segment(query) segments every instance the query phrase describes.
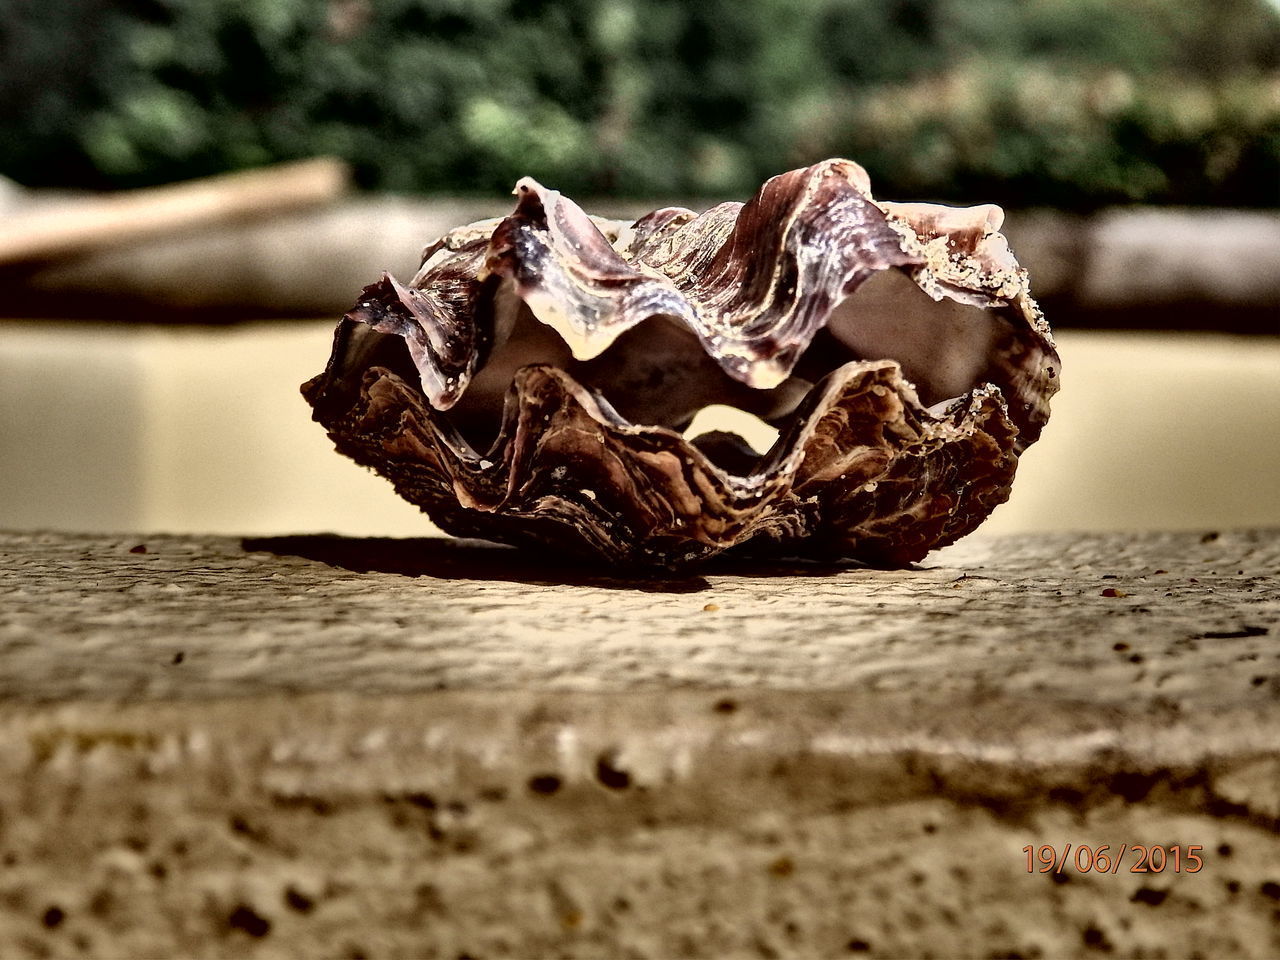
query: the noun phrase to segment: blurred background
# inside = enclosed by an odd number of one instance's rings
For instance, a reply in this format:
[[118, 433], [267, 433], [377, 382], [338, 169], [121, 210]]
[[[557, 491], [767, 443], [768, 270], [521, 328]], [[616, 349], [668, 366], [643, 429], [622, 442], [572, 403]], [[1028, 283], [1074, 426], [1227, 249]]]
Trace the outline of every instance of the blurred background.
[[507, 212], [514, 180], [530, 174], [604, 215], [629, 216], [671, 201], [693, 206], [750, 195], [766, 177], [834, 155], [862, 162], [880, 198], [999, 203], [1009, 213], [1004, 227], [1061, 342], [1065, 383], [1043, 440], [1025, 456], [1012, 502], [998, 509], [986, 531], [1196, 528], [1280, 524], [1280, 5], [1266, 0], [567, 0], [0, 0], [0, 529], [422, 534], [430, 525], [381, 481], [335, 455], [296, 390], [326, 362], [333, 322], [384, 268], [407, 279], [423, 246], [451, 226]]

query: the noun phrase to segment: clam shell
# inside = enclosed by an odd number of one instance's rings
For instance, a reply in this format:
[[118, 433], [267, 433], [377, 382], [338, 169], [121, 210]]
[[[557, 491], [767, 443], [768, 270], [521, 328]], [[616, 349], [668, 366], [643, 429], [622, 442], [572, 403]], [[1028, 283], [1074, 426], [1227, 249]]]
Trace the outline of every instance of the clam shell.
[[[623, 566], [669, 566], [699, 561], [726, 550], [755, 554], [855, 559], [879, 565], [904, 565], [970, 532], [1008, 496], [1017, 461], [1047, 421], [1060, 366], [1050, 332], [1000, 231], [1003, 213], [993, 204], [967, 208], [876, 201], [862, 167], [847, 160], [831, 160], [771, 178], [748, 203], [722, 203], [702, 213], [668, 206], [628, 223], [590, 217], [572, 201], [528, 178], [519, 182], [512, 216], [460, 227], [426, 248], [420, 272], [406, 285], [387, 275], [367, 287], [338, 326], [327, 369], [301, 389], [340, 452], [377, 471], [449, 533], [603, 558]], [[694, 414], [711, 403], [737, 406], [776, 426], [779, 438], [768, 451], [755, 451], [734, 434], [683, 435]]]

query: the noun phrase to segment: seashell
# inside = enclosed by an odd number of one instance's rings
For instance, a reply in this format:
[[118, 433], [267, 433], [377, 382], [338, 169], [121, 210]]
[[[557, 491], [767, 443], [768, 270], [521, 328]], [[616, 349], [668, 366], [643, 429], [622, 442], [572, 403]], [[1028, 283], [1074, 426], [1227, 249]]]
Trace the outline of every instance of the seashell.
[[[516, 186], [517, 206], [510, 217], [461, 226], [426, 248], [419, 273], [406, 285], [384, 274], [339, 322], [328, 367], [301, 389], [340, 452], [380, 473], [447, 532], [589, 556], [628, 566], [676, 566], [722, 553], [854, 559], [877, 565], [906, 565], [972, 531], [1009, 493], [1019, 454], [1039, 436], [1058, 385], [1059, 362], [1050, 332], [1000, 229], [1004, 213], [995, 205], [961, 208], [874, 200], [863, 168], [838, 158], [771, 178], [748, 203], [724, 202], [701, 213], [669, 206], [630, 222], [595, 219], [561, 194], [526, 177]], [[715, 432], [688, 439], [682, 433], [700, 410], [713, 403], [738, 407], [778, 429], [771, 449], [755, 451], [736, 433]]]

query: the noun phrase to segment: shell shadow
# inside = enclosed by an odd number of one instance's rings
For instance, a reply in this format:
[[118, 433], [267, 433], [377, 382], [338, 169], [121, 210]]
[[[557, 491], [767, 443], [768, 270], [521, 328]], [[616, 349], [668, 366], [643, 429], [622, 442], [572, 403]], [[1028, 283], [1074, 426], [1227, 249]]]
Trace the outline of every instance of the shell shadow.
[[662, 593], [695, 593], [710, 588], [710, 583], [702, 577], [662, 570], [650, 573], [619, 572], [618, 576], [601, 573], [600, 566], [474, 539], [434, 537], [411, 538], [353, 537], [329, 534], [244, 538], [240, 543], [245, 550], [307, 559], [345, 570], [361, 573], [378, 572], [413, 577], [513, 582], [527, 584], [588, 586]]
[[543, 585], [573, 585], [656, 593], [696, 593], [712, 588], [706, 575], [770, 578], [784, 576], [828, 576], [852, 569], [865, 569], [865, 565], [854, 562], [825, 562], [720, 556], [697, 568], [697, 572], [662, 570], [620, 570], [614, 574], [601, 573], [599, 565], [473, 539], [434, 537], [406, 538], [341, 536], [333, 533], [244, 538], [241, 542], [243, 550], [302, 558], [357, 573], [380, 572], [412, 577], [498, 581]]

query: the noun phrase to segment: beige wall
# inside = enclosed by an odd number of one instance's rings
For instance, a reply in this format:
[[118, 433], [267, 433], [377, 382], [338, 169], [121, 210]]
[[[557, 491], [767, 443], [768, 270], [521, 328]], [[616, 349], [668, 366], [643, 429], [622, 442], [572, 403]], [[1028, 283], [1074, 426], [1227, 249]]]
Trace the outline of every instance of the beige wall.
[[[363, 535], [420, 535], [433, 529], [420, 513], [396, 497], [388, 484], [335, 454], [298, 393], [298, 384], [323, 368], [332, 327], [328, 322], [271, 323], [220, 329], [0, 322], [0, 528], [47, 528], [92, 531], [194, 531], [253, 534], [327, 531]], [[1025, 456], [1012, 501], [997, 510], [985, 531], [1144, 529], [1280, 525], [1280, 339], [1067, 333], [1060, 335], [1064, 387], [1042, 441]]]
[[145, 522], [140, 496], [150, 414], [145, 397], [153, 360], [142, 337], [133, 332], [119, 337], [102, 328], [0, 323], [0, 528], [131, 529]]
[[992, 515], [991, 530], [1137, 530], [1280, 525], [1280, 340], [1223, 336], [1077, 333], [1059, 336], [1063, 365], [1063, 389], [1053, 403], [1053, 417], [1041, 442], [1025, 454], [1011, 501]]

